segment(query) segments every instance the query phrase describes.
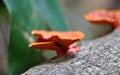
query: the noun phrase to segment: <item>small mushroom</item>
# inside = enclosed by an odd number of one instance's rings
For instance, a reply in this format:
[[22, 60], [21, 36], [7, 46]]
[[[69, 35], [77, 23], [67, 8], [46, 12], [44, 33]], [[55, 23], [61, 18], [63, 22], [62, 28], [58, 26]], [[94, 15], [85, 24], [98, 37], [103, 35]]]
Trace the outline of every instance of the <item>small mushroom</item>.
[[29, 45], [29, 47], [38, 49], [47, 50], [52, 50], [56, 51], [57, 55], [57, 57], [60, 57], [68, 55], [72, 55], [76, 53], [80, 50], [78, 46], [77, 41], [81, 40], [85, 37], [83, 33], [78, 31], [65, 32], [53, 31], [38, 30], [34, 30], [33, 29], [32, 34], [38, 37], [38, 40], [33, 43]]
[[96, 10], [87, 14], [86, 16], [85, 14], [85, 19], [93, 23], [107, 23], [113, 26], [115, 30], [116, 29], [119, 29], [120, 27], [120, 10], [110, 10], [110, 11], [103, 9], [98, 9], [100, 10]]

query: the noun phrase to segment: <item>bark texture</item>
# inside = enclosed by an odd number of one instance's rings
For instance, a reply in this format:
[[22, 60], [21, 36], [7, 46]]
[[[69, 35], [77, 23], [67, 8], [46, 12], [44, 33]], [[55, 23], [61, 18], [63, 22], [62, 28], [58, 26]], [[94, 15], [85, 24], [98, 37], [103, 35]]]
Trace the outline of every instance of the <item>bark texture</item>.
[[26, 72], [21, 75], [120, 75], [120, 30], [116, 30], [104, 37], [98, 38], [91, 41], [85, 41], [81, 42], [81, 47], [80, 45], [81, 51], [79, 53], [74, 56], [61, 58], [60, 59], [56, 59], [45, 63], [41, 65], [36, 66], [30, 69]]

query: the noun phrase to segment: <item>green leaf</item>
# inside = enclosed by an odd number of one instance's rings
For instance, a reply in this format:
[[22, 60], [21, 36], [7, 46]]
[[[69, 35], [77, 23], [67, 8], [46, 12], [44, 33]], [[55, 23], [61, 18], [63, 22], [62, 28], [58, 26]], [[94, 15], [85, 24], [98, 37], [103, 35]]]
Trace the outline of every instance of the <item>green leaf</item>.
[[44, 14], [44, 19], [45, 19], [49, 27], [53, 30], [57, 30], [64, 31], [69, 30], [68, 25], [67, 27], [68, 24], [66, 18], [65, 18], [61, 7], [59, 6], [60, 4], [59, 0], [36, 0], [37, 5], [39, 8], [38, 9], [43, 16]]
[[60, 5], [59, 0], [4, 0], [5, 3], [8, 9], [10, 14], [11, 24], [10, 39], [9, 48], [8, 55], [9, 53], [9, 58], [8, 62], [9, 62], [8, 66], [9, 70], [9, 75], [18, 75], [24, 72], [28, 69], [33, 66], [41, 63], [42, 61], [42, 55], [41, 51], [34, 50], [28, 47], [29, 43], [33, 40], [33, 36], [30, 34], [33, 29], [39, 29], [54, 30], [58, 30], [62, 31], [69, 30], [68, 25], [68, 24], [65, 17], [64, 16], [63, 11]]

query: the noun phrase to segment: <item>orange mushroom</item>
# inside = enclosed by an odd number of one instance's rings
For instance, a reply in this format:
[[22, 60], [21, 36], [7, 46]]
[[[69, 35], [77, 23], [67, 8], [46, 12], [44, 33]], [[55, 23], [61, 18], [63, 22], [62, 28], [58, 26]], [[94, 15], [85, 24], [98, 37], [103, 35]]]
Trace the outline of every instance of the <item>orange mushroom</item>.
[[98, 10], [91, 12], [86, 15], [85, 16], [86, 20], [87, 20], [94, 23], [107, 23], [113, 26], [115, 30], [116, 29], [119, 29], [120, 27], [120, 10], [114, 10], [110, 11], [103, 9], [99, 9], [101, 10]]
[[57, 55], [57, 57], [60, 57], [68, 55], [72, 55], [76, 53], [80, 50], [78, 46], [77, 41], [82, 40], [84, 38], [84, 34], [83, 33], [78, 31], [72, 32], [66, 32], [52, 31], [38, 30], [34, 30], [33, 29], [32, 34], [38, 37], [38, 40], [35, 42], [29, 45], [29, 47], [38, 49], [47, 50], [52, 50], [56, 51]]

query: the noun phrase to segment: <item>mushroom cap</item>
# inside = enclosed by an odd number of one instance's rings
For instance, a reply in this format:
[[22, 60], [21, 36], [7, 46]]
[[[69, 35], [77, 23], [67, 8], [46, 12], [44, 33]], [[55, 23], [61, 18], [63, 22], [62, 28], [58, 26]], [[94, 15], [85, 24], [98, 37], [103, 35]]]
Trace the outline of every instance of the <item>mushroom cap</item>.
[[54, 50], [53, 47], [55, 46], [54, 43], [55, 42], [36, 42], [31, 44], [28, 46], [32, 48], [47, 50], [52, 49]]
[[85, 19], [91, 22], [96, 23], [106, 23], [113, 24], [115, 22], [114, 15], [113, 17], [114, 13], [112, 13], [113, 11], [110, 12], [104, 9], [99, 9], [101, 10], [96, 10], [87, 14], [86, 16], [85, 14]]
[[76, 31], [72, 32], [74, 31], [69, 32], [65, 32], [53, 31], [37, 30], [33, 30], [32, 33], [32, 34], [36, 36], [40, 39], [39, 42], [43, 43], [43, 41], [46, 42], [50, 41], [48, 42], [53, 41], [62, 45], [66, 47], [67, 47], [71, 44], [76, 41], [82, 40], [85, 36], [82, 32]]

